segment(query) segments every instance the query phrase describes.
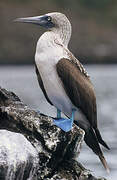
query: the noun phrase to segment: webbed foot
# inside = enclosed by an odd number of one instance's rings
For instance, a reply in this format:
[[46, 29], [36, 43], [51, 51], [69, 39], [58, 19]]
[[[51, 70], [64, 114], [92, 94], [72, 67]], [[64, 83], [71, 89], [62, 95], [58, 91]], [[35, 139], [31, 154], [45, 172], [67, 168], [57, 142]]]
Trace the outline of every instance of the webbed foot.
[[70, 119], [60, 118], [62, 119], [57, 119], [53, 121], [55, 125], [62, 129], [63, 131], [67, 132], [71, 130], [72, 126], [73, 123], [71, 119]]
[[67, 132], [71, 130], [72, 128], [73, 123], [74, 119], [74, 114], [75, 110], [73, 108], [72, 113], [72, 117], [69, 119], [65, 118], [61, 118], [61, 111], [57, 109], [57, 119], [53, 119], [55, 120], [53, 121], [55, 125], [62, 129], [63, 131]]

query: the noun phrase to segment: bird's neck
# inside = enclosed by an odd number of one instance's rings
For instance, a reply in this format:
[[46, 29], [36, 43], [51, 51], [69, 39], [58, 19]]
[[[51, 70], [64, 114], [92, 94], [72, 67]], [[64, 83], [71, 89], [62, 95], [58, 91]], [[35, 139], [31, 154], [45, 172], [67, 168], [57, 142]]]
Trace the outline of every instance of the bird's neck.
[[52, 32], [59, 37], [62, 43], [65, 47], [69, 47], [68, 46], [71, 36], [71, 26], [70, 22], [66, 22], [65, 24], [58, 28], [54, 28], [53, 27]]
[[36, 50], [36, 54], [39, 53], [45, 53], [45, 51], [47, 52], [48, 47], [49, 49], [48, 53], [49, 51], [50, 53], [50, 49], [53, 49], [57, 47], [58, 49], [58, 45], [61, 45], [67, 49], [69, 41], [70, 41], [71, 35], [71, 25], [68, 21], [68, 23], [66, 23], [62, 26], [60, 27], [62, 28], [53, 28], [52, 30], [48, 31], [47, 31], [40, 37], [38, 41]]

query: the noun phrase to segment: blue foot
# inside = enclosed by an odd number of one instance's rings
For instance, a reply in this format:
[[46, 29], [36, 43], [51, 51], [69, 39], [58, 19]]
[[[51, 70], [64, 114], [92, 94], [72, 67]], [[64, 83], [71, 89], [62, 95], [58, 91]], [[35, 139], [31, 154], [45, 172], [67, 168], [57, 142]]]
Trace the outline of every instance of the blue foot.
[[72, 119], [68, 119], [62, 118], [61, 119], [57, 119], [53, 121], [55, 125], [62, 129], [63, 131], [67, 132], [71, 130], [73, 122]]
[[74, 115], [75, 109], [72, 109], [72, 117], [69, 119], [61, 118], [61, 111], [57, 109], [57, 119], [56, 119], [53, 121], [55, 125], [62, 129], [63, 131], [67, 132], [71, 130], [72, 129], [72, 125], [74, 120]]

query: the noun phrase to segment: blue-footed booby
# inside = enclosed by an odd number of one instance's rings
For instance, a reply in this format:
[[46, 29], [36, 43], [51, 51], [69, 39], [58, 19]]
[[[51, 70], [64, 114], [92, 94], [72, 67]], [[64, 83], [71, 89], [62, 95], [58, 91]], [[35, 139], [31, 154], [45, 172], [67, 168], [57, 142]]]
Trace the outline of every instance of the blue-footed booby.
[[[57, 117], [54, 121], [54, 125], [55, 124], [62, 129], [67, 132], [72, 128], [73, 121], [80, 127], [85, 131], [85, 135], [84, 139], [86, 143], [94, 152], [94, 153], [98, 155], [103, 165], [108, 172], [109, 169], [100, 146], [100, 144], [109, 149], [108, 145], [104, 142], [99, 131], [97, 124], [97, 114], [96, 99], [94, 89], [89, 76], [83, 66], [78, 59], [76, 59], [74, 55], [69, 51], [68, 46], [71, 36], [71, 24], [67, 17], [63, 14], [58, 12], [53, 12], [55, 13], [50, 13], [40, 16], [23, 18], [19, 18], [14, 21], [20, 22], [36, 24], [46, 28], [46, 32], [40, 37], [37, 43], [35, 58], [35, 66], [39, 84], [44, 94], [46, 99], [49, 103], [57, 108]], [[61, 111], [68, 117], [66, 118], [61, 118]]]

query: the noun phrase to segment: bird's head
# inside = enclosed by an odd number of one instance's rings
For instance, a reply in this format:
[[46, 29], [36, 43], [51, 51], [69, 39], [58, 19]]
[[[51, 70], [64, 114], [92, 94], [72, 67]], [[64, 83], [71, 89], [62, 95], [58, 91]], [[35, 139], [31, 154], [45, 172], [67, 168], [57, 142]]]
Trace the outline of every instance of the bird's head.
[[43, 27], [50, 30], [54, 28], [54, 29], [59, 28], [63, 28], [61, 27], [66, 25], [64, 24], [69, 24], [71, 26], [69, 21], [67, 17], [63, 14], [58, 12], [52, 12], [54, 13], [49, 13], [44, 15], [32, 17], [20, 18], [15, 19], [15, 22], [30, 23], [42, 26]]
[[44, 15], [32, 17], [22, 18], [18, 18], [14, 21], [17, 22], [30, 23], [42, 26], [42, 27], [47, 28], [45, 29], [53, 32], [54, 32], [59, 35], [64, 45], [67, 46], [69, 42], [71, 35], [71, 24], [67, 17], [63, 14], [58, 12], [52, 12], [54, 13], [49, 13]]

